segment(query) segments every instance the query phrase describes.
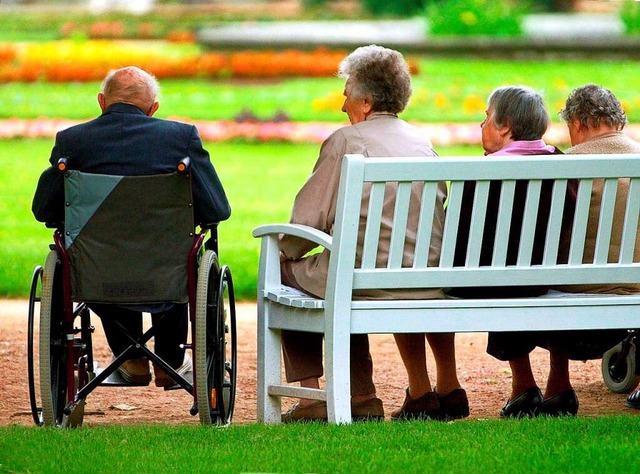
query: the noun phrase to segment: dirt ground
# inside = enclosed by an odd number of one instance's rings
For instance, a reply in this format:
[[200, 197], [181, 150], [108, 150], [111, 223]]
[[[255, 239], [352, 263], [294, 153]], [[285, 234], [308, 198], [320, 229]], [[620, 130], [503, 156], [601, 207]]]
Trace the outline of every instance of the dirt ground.
[[[87, 398], [84, 425], [149, 423], [196, 424], [200, 421], [188, 413], [193, 399], [183, 390], [165, 392], [152, 384], [148, 387], [124, 388], [100, 387]], [[20, 424], [29, 425], [33, 423], [29, 404], [26, 345], [27, 335], [27, 301], [0, 300], [0, 372], [2, 379], [0, 386], [0, 425]], [[507, 364], [494, 359], [485, 353], [486, 333], [474, 334], [459, 334], [456, 339], [460, 380], [470, 399], [471, 419], [497, 418], [499, 411], [509, 394], [511, 375]], [[237, 305], [238, 317], [238, 379], [236, 405], [233, 422], [239, 424], [256, 423], [256, 303], [242, 303]], [[610, 393], [602, 380], [600, 360], [571, 363], [572, 380], [580, 402], [580, 416], [635, 412], [624, 405], [626, 395]], [[383, 401], [387, 415], [402, 404], [406, 378], [392, 335], [371, 335], [371, 342], [377, 392]], [[110, 356], [98, 318], [95, 318], [94, 353], [95, 360], [107, 362]], [[548, 352], [536, 349], [531, 357], [539, 385], [544, 386], [548, 364]], [[432, 373], [434, 364], [430, 359], [429, 367]], [[282, 404], [286, 408], [292, 402], [286, 401]]]

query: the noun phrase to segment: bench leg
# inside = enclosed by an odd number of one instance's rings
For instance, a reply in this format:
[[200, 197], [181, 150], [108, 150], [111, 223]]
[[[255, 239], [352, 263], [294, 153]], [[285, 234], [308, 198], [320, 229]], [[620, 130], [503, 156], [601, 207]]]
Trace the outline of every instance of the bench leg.
[[351, 423], [351, 400], [350, 377], [350, 335], [347, 331], [346, 337], [335, 335], [333, 341], [328, 336], [325, 341], [325, 367], [328, 420], [332, 423], [346, 424]]
[[281, 422], [281, 398], [277, 396], [269, 396], [267, 388], [271, 385], [278, 385], [282, 383], [281, 372], [281, 330], [270, 330], [268, 326], [268, 320], [269, 304], [261, 300], [258, 304], [258, 336], [257, 359], [258, 370], [257, 383], [257, 418], [259, 422], [270, 424]]

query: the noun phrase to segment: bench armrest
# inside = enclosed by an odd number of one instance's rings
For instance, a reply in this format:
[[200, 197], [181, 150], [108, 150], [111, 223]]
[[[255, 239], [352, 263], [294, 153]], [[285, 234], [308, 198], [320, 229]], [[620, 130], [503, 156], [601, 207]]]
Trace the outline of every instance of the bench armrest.
[[258, 297], [259, 301], [266, 296], [269, 289], [279, 289], [281, 285], [279, 239], [280, 235], [287, 235], [307, 240], [331, 250], [332, 244], [332, 237], [323, 232], [309, 226], [294, 224], [268, 224], [257, 227], [253, 230], [252, 235], [257, 238], [262, 238], [259, 267], [258, 284]]
[[277, 235], [283, 234], [301, 238], [315, 243], [324, 247], [329, 250], [331, 250], [333, 237], [321, 231], [309, 226], [296, 224], [265, 224], [254, 229], [252, 235], [257, 238], [276, 234]]

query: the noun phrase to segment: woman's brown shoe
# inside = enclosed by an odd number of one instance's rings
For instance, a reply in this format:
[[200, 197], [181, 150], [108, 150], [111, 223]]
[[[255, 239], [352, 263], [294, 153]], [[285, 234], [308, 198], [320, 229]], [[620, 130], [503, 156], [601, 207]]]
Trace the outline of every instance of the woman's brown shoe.
[[303, 407], [298, 403], [297, 403], [281, 416], [282, 423], [301, 422], [327, 422], [328, 418], [327, 413], [327, 406], [325, 401], [317, 401]]
[[384, 421], [384, 410], [382, 400], [376, 397], [375, 397], [357, 403], [351, 402], [352, 421]]
[[414, 400], [409, 393], [407, 388], [404, 403], [400, 409], [391, 413], [391, 420], [407, 420], [418, 419], [425, 420], [429, 419], [434, 420], [441, 420], [445, 419], [445, 415], [442, 410], [437, 394], [434, 392], [428, 392]]
[[466, 391], [462, 388], [457, 388], [445, 395], [438, 395], [441, 409], [444, 415], [447, 420], [453, 420], [465, 418], [469, 416], [469, 403]]

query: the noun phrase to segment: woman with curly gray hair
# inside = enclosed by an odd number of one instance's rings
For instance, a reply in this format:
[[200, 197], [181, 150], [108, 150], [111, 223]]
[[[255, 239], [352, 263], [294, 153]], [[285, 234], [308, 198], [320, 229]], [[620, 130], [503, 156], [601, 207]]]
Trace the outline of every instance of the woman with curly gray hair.
[[[621, 131], [627, 123], [626, 115], [620, 103], [614, 94], [608, 89], [592, 84], [587, 84], [572, 91], [567, 99], [565, 106], [559, 114], [569, 127], [570, 132], [579, 132], [586, 128], [591, 129], [590, 137], [596, 136], [593, 131], [597, 130], [602, 133], [617, 132]], [[571, 145], [577, 145], [586, 140], [571, 136]]]
[[[623, 133], [623, 129], [627, 122], [626, 115], [619, 101], [611, 91], [594, 84], [588, 84], [575, 89], [570, 93], [565, 106], [559, 114], [567, 124], [572, 145], [565, 154], [619, 154], [640, 153], [640, 144]], [[620, 217], [614, 219], [609, 254], [609, 261], [617, 261], [620, 251], [620, 244], [629, 184], [627, 180], [619, 179], [616, 202], [616, 214]], [[590, 205], [592, 212], [588, 224], [584, 258], [585, 262], [593, 262], [598, 224], [597, 220], [604, 184], [601, 180], [594, 180]], [[592, 287], [582, 286], [578, 289], [602, 293], [631, 293], [640, 291], [638, 286]], [[636, 246], [635, 262], [640, 260], [640, 240]]]
[[[310, 226], [331, 234], [335, 219], [337, 195], [342, 158], [346, 154], [362, 154], [368, 157], [424, 157], [435, 156], [429, 137], [397, 116], [407, 105], [411, 95], [411, 80], [408, 66], [400, 52], [374, 45], [357, 48], [340, 63], [338, 75], [346, 80], [342, 110], [349, 118], [351, 125], [337, 129], [323, 144], [312, 174], [296, 196], [290, 222]], [[434, 390], [427, 375], [425, 349], [425, 335], [401, 335], [396, 338], [405, 366], [407, 356], [421, 360], [412, 362], [406, 400], [398, 417], [416, 417], [445, 418], [445, 408], [451, 408], [457, 418], [468, 415], [468, 400], [457, 379], [453, 334], [427, 336], [436, 356], [438, 368], [438, 395]], [[282, 283], [324, 298], [329, 260], [329, 251], [308, 255], [315, 245], [300, 239], [285, 237], [280, 242]], [[353, 420], [384, 419], [383, 402], [377, 397], [372, 378], [373, 370], [367, 335], [353, 335], [351, 341], [351, 407]], [[318, 388], [322, 372], [322, 337], [318, 334], [283, 331], [282, 340], [287, 382], [299, 382], [302, 387]], [[284, 422], [303, 420], [327, 420], [327, 407], [324, 401], [302, 399], [282, 417]], [[386, 193], [381, 223], [377, 265], [386, 265], [390, 243], [394, 201], [390, 193]], [[430, 262], [435, 265], [438, 260], [444, 220], [443, 204], [447, 192], [444, 181], [440, 187], [436, 206]], [[382, 290], [355, 296], [382, 299], [409, 299], [444, 298], [442, 289], [393, 292]], [[412, 265], [419, 216], [409, 213], [403, 262], [407, 267]], [[412, 189], [412, 201], [418, 204], [423, 188], [416, 183]], [[361, 257], [364, 228], [360, 225], [361, 235], [356, 251]], [[362, 205], [360, 221], [366, 220], [367, 207]]]
[[[567, 124], [572, 146], [565, 153], [570, 154], [621, 154], [640, 153], [640, 144], [624, 134], [622, 130], [627, 123], [626, 115], [620, 102], [610, 90], [594, 84], [588, 84], [572, 90], [564, 107], [559, 114]], [[618, 261], [629, 189], [629, 179], [619, 179], [617, 189], [615, 205], [615, 216], [611, 228], [611, 237], [608, 254], [608, 261]], [[590, 214], [587, 226], [583, 262], [593, 262], [598, 228], [598, 217], [603, 195], [604, 181], [599, 179], [593, 182], [590, 206]], [[628, 284], [601, 286], [585, 285], [562, 287], [561, 290], [571, 292], [631, 294], [640, 292], [640, 286]], [[627, 406], [640, 410], [640, 392], [636, 391], [628, 396]], [[622, 337], [617, 338], [615, 332], [598, 331], [603, 342], [613, 340], [609, 347], [615, 345]], [[634, 262], [640, 261], [640, 236], [636, 236]]]

